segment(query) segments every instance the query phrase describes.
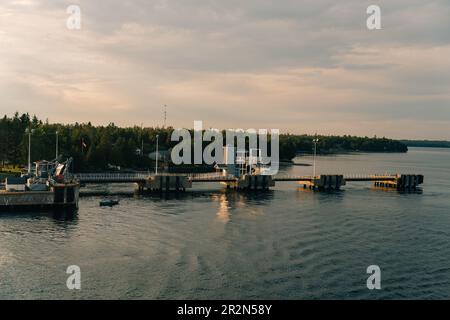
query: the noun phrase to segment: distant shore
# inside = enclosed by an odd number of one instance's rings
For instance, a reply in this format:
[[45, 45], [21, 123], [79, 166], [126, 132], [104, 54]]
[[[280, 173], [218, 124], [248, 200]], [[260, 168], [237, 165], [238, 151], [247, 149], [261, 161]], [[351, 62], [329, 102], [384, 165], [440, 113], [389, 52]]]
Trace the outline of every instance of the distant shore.
[[416, 147], [437, 148], [450, 148], [450, 141], [442, 140], [441, 141], [437, 140], [401, 140], [399, 141], [410, 147]]
[[[84, 172], [103, 171], [113, 168], [129, 168], [133, 170], [144, 170], [155, 167], [154, 159], [157, 144], [160, 158], [170, 162], [170, 150], [180, 142], [171, 139], [174, 128], [170, 127], [119, 127], [112, 123], [107, 126], [96, 126], [90, 123], [75, 123], [69, 124], [49, 123], [27, 113], [20, 115], [17, 111], [13, 117], [4, 116], [0, 121], [0, 134], [9, 138], [0, 140], [0, 162], [8, 164], [27, 164], [28, 145], [31, 140], [31, 161], [54, 158], [56, 145], [60, 156], [73, 159], [73, 172]], [[402, 142], [384, 137], [370, 137], [322, 135], [292, 134], [279, 134], [279, 156], [280, 160], [289, 159], [294, 159], [299, 152], [312, 153], [315, 149], [319, 155], [333, 154], [341, 154], [353, 152], [408, 152], [408, 147]], [[271, 138], [266, 143], [271, 144]]]

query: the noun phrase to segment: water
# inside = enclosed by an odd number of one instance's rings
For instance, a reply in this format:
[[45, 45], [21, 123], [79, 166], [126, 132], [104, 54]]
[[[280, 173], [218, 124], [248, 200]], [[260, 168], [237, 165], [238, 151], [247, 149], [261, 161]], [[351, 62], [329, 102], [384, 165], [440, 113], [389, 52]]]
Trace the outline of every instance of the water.
[[[102, 299], [331, 299], [412, 299], [450, 298], [450, 150], [412, 148], [408, 154], [363, 154], [317, 157], [317, 171], [324, 173], [380, 173], [391, 172], [424, 173], [425, 181], [422, 193], [402, 193], [375, 189], [369, 184], [348, 184], [341, 192], [321, 193], [304, 190], [293, 183], [279, 183], [274, 190], [264, 193], [243, 193], [227, 192], [213, 183], [179, 195], [140, 197], [122, 195], [120, 205], [113, 208], [99, 208], [100, 197], [83, 197], [80, 201], [80, 208], [77, 214], [0, 214], [0, 299], [83, 299], [87, 298]], [[366, 267], [376, 264], [380, 266], [382, 274], [381, 291], [371, 291], [366, 288]], [[66, 288], [66, 267], [77, 264], [81, 269], [82, 290], [72, 292]], [[293, 166], [282, 169], [284, 174], [311, 174], [312, 167]], [[311, 163], [310, 156], [297, 161]]]

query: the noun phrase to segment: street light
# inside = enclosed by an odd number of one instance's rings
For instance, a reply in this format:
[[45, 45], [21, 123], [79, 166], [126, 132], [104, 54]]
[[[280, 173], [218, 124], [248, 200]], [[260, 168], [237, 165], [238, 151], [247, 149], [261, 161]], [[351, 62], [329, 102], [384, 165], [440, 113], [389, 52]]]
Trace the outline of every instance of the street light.
[[31, 172], [31, 135], [34, 134], [35, 130], [33, 129], [30, 130], [28, 127], [25, 131], [26, 134], [28, 134], [29, 141], [28, 146], [28, 174], [32, 173]]
[[156, 135], [156, 162], [155, 171], [155, 175], [158, 175], [158, 160], [159, 156], [158, 147], [159, 139], [159, 135]]
[[141, 156], [144, 156], [144, 149], [143, 134], [143, 123], [141, 123]]
[[58, 152], [58, 148], [59, 150], [58, 145], [58, 141], [59, 143], [58, 138], [58, 136], [59, 132], [57, 131], [55, 132], [56, 136], [56, 160], [57, 160], [59, 155]]
[[316, 175], [316, 158], [317, 148], [317, 144], [319, 141], [318, 137], [317, 139], [316, 137], [314, 140], [313, 138], [314, 147], [313, 170], [313, 175], [314, 179]]

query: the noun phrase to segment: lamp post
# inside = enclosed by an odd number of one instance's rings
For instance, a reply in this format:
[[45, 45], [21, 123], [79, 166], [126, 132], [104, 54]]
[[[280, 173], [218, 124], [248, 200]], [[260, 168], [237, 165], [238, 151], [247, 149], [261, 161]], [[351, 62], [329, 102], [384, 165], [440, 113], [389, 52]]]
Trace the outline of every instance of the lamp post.
[[158, 147], [159, 139], [159, 135], [156, 135], [156, 162], [155, 171], [155, 175], [158, 175], [158, 160], [159, 156]]
[[313, 176], [315, 179], [316, 173], [316, 158], [317, 148], [317, 144], [319, 141], [318, 137], [317, 139], [316, 137], [315, 139], [313, 139], [314, 146], [314, 150], [313, 165]]
[[32, 173], [31, 172], [31, 135], [34, 134], [35, 130], [33, 129], [30, 130], [28, 127], [25, 131], [26, 134], [28, 134], [29, 141], [28, 142], [28, 174]]
[[57, 131], [55, 132], [56, 138], [56, 157], [55, 159], [57, 160], [59, 155], [58, 152], [59, 147], [58, 144], [59, 144], [58, 137], [59, 132]]
[[143, 134], [143, 125], [141, 122], [141, 156], [144, 156], [144, 149]]

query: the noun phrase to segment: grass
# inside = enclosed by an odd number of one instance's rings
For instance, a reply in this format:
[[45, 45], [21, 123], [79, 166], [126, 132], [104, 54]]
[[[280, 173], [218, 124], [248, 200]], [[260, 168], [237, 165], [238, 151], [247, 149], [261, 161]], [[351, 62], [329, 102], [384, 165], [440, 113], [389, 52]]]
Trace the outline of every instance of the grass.
[[0, 166], [0, 174], [18, 175], [22, 174], [21, 173], [21, 167], [16, 165], [7, 165], [3, 166]]

